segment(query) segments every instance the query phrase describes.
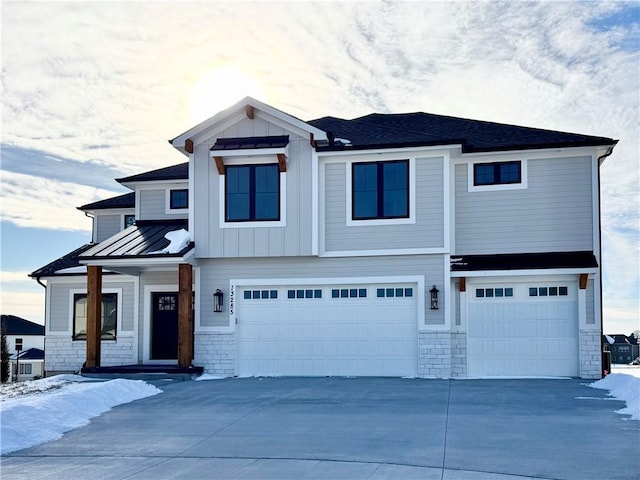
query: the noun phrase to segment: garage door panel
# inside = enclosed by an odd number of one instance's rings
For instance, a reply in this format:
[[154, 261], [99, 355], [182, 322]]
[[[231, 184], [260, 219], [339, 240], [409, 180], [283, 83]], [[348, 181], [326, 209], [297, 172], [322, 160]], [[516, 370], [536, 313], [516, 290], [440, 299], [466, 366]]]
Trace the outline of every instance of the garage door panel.
[[[577, 308], [577, 285], [564, 283], [566, 295], [561, 295], [557, 284], [528, 284], [500, 285], [488, 283], [474, 286], [472, 290], [481, 294], [469, 299], [468, 310], [468, 373], [472, 376], [491, 376], [500, 375], [523, 376], [578, 376], [578, 331]], [[510, 297], [497, 298], [484, 296], [485, 292], [509, 286], [515, 293]], [[548, 294], [543, 296], [537, 296], [541, 292]]]

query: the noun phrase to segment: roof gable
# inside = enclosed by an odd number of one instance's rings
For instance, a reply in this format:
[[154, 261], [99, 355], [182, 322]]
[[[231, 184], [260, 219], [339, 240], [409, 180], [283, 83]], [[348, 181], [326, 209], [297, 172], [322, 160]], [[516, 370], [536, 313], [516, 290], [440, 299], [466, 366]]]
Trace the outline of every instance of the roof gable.
[[13, 315], [3, 315], [1, 317], [1, 327], [5, 332], [6, 335], [25, 335], [27, 336], [31, 335], [35, 336], [44, 335], [44, 326]]
[[87, 204], [76, 208], [81, 211], [123, 208], [135, 208], [135, 192], [129, 192], [129, 193], [99, 201]]
[[116, 181], [122, 184], [136, 182], [151, 181], [188, 180], [188, 169], [189, 165], [187, 161], [183, 163], [133, 175], [116, 179]]

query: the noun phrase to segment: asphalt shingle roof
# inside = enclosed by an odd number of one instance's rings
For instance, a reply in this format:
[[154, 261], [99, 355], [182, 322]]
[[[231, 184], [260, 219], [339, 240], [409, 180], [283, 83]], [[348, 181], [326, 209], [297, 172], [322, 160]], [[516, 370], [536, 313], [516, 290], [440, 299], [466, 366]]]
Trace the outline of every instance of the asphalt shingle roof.
[[596, 268], [598, 265], [595, 257], [591, 251], [578, 251], [574, 252], [558, 252], [536, 253], [510, 254], [472, 255], [451, 256], [451, 271], [513, 270], [530, 269], [569, 268]]
[[1, 317], [1, 327], [5, 332], [6, 335], [44, 335], [44, 326], [13, 315], [3, 315]]
[[117, 179], [115, 180], [120, 183], [147, 181], [168, 180], [188, 180], [188, 162], [183, 163], [134, 175]]
[[91, 203], [78, 207], [77, 206], [78, 210], [97, 210], [101, 209], [124, 208], [135, 208], [135, 192], [131, 192], [122, 195]]
[[219, 138], [211, 149], [211, 151], [228, 150], [253, 149], [268, 148], [281, 148], [286, 146], [289, 142], [289, 138], [288, 134], [283, 136], [244, 137], [236, 138]]
[[382, 148], [455, 144], [461, 144], [463, 153], [474, 152], [511, 150], [606, 145], [614, 145], [615, 141], [609, 138], [540, 129], [439, 115], [418, 112], [402, 114], [372, 114], [350, 120], [331, 117], [325, 117], [309, 121], [311, 125], [331, 133], [332, 137], [348, 139], [352, 146], [333, 145], [318, 147], [320, 151], [352, 149]]
[[29, 275], [34, 278], [49, 276], [56, 274], [57, 271], [69, 268], [80, 266], [79, 259], [79, 255], [96, 245], [94, 244], [88, 243], [36, 270]]

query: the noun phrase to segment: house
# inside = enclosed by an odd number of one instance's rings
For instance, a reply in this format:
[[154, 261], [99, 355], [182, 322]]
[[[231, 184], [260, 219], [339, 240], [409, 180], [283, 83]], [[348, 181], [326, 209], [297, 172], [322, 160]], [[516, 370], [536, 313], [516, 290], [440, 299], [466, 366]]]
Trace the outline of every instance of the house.
[[607, 350], [611, 352], [611, 362], [614, 364], [628, 364], [640, 357], [640, 347], [637, 339], [633, 334], [629, 336], [622, 334], [615, 334], [613, 335], [605, 335], [606, 343], [603, 342]]
[[599, 167], [618, 142], [613, 139], [422, 113], [368, 115], [350, 120], [328, 117], [305, 121], [249, 97], [169, 140], [187, 162], [116, 180], [131, 193], [79, 207], [93, 218], [93, 241], [30, 274], [46, 284], [46, 369], [50, 373], [124, 365], [170, 365], [202, 367], [208, 373], [225, 376], [407, 376], [412, 377], [557, 376], [601, 378], [602, 322]]
[[44, 326], [13, 315], [1, 315], [1, 327], [6, 336], [8, 351], [10, 358], [10, 372], [9, 381], [18, 380], [30, 380], [37, 376], [43, 376], [45, 330]]

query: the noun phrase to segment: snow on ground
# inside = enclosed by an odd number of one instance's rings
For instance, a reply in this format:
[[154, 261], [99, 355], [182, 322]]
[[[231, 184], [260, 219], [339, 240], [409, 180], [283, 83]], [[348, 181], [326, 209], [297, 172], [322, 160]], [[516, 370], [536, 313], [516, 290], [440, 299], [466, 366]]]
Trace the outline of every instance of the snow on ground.
[[163, 391], [142, 381], [119, 379], [98, 382], [75, 375], [61, 375], [43, 379], [3, 386], [0, 390], [0, 454], [4, 454], [17, 450], [37, 445], [60, 438], [64, 433], [88, 424], [91, 418], [98, 416], [115, 406], [157, 394]]
[[[64, 433], [88, 424], [91, 418], [98, 416], [115, 406], [160, 393], [160, 389], [139, 380], [118, 379], [106, 381], [97, 381], [76, 375], [60, 375], [39, 380], [4, 385], [0, 386], [0, 453], [4, 454], [57, 439]], [[607, 377], [588, 385], [594, 388], [609, 390], [611, 397], [626, 401], [627, 407], [617, 412], [631, 415], [633, 419], [640, 420], [640, 366], [615, 366]], [[213, 380], [221, 378], [213, 375], [205, 374], [197, 380]]]

